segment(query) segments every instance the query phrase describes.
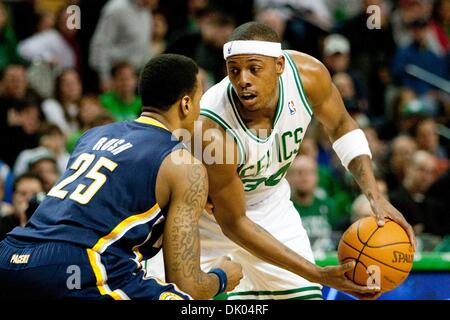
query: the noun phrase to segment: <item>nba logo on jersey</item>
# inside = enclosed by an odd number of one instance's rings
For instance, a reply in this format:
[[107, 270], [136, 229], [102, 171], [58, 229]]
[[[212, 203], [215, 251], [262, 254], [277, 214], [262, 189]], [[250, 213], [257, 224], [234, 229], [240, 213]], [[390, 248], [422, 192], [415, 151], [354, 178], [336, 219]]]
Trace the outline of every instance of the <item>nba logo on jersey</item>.
[[291, 115], [295, 114], [297, 110], [296, 109], [294, 105], [294, 103], [292, 100], [288, 102], [288, 107], [290, 114]]

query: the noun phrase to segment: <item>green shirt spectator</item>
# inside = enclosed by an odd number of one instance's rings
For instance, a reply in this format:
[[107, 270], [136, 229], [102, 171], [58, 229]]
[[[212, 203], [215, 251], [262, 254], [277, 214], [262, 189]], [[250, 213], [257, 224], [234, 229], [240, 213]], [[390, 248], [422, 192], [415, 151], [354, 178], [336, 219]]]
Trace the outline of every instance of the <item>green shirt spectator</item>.
[[302, 203], [293, 199], [292, 200], [302, 219], [302, 223], [304, 227], [311, 239], [329, 237], [331, 233], [331, 226], [328, 218], [335, 208], [335, 203], [322, 189], [318, 189], [314, 195], [311, 203]]
[[11, 26], [8, 22], [8, 13], [3, 3], [0, 2], [0, 71], [3, 71], [7, 65], [21, 63], [22, 61], [17, 52], [17, 42], [16, 37], [14, 31]]
[[137, 115], [141, 112], [141, 101], [139, 97], [135, 96], [131, 102], [127, 103], [120, 99], [120, 97], [114, 92], [108, 92], [101, 95], [100, 98], [101, 103], [105, 109], [111, 113], [117, 122], [118, 121], [131, 120], [136, 119]]
[[111, 72], [112, 78], [112, 86], [111, 91], [105, 93], [100, 96], [100, 101], [104, 108], [112, 114], [116, 121], [133, 120], [140, 114], [141, 108], [141, 99], [136, 95], [137, 83], [137, 77], [135, 68], [130, 64], [126, 62], [121, 62], [114, 65]]
[[292, 166], [289, 170], [288, 178], [292, 189], [292, 200], [294, 205], [301, 217], [303, 226], [308, 234], [313, 252], [315, 253], [331, 251], [336, 248], [332, 240], [332, 228], [329, 221], [329, 217], [335, 206], [332, 198], [330, 198], [324, 190], [318, 187], [318, 167], [315, 159], [306, 155], [301, 155], [296, 157]]

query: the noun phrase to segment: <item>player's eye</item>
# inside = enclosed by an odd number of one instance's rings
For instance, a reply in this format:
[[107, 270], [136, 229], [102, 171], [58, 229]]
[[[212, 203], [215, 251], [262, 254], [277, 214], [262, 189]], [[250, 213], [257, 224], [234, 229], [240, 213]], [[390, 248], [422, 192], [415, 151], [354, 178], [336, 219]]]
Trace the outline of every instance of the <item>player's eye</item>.
[[230, 71], [233, 75], [237, 75], [239, 72], [240, 71], [236, 68], [231, 68]]

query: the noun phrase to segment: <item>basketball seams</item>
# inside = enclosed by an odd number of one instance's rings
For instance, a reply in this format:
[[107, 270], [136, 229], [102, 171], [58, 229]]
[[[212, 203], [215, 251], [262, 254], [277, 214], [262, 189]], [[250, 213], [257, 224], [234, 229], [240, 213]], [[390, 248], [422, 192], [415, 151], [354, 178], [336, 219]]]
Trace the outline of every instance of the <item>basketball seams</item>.
[[361, 254], [379, 263], [383, 264], [383, 265], [391, 268], [395, 270], [403, 273], [407, 273], [408, 275], [409, 271], [406, 271], [393, 266], [379, 260], [367, 254], [363, 253]]
[[[359, 229], [361, 221], [362, 220], [359, 220], [357, 226], [357, 231], [356, 233], [359, 241], [364, 245], [370, 247], [368, 244], [369, 241], [371, 236], [370, 235], [366, 242], [362, 241], [362, 240], [359, 234]], [[387, 220], [385, 223], [385, 225], [390, 222], [392, 222], [392, 220]], [[374, 229], [374, 232], [380, 228], [377, 224], [375, 231]]]
[[361, 239], [359, 235], [360, 222], [361, 220], [358, 223], [356, 232], [357, 234], [357, 236], [360, 242], [363, 243], [363, 246], [360, 251], [358, 256], [357, 261], [353, 270], [352, 281], [354, 281], [357, 264], [361, 262], [359, 261], [361, 256], [363, 253], [365, 247], [372, 237], [379, 229], [378, 225], [377, 228], [373, 231], [369, 237], [368, 236], [367, 242], [364, 243]]
[[[358, 259], [357, 263], [361, 262], [364, 266], [364, 263], [358, 260], [360, 259], [361, 254], [369, 258], [386, 266], [398, 271], [406, 273], [409, 273], [409, 271], [405, 271], [401, 269], [399, 269], [395, 267], [385, 263], [377, 259], [376, 259], [369, 255], [361, 251], [361, 252], [351, 245], [344, 240], [342, 240], [342, 242], [354, 250], [361, 253], [358, 257], [357, 259]], [[354, 271], [356, 269], [356, 265], [355, 264], [355, 268]], [[355, 259], [355, 258], [350, 257], [350, 258]], [[363, 247], [362, 251], [364, 249]]]
[[400, 242], [390, 243], [385, 245], [375, 246], [368, 245], [365, 247], [373, 249], [382, 248], [394, 245], [405, 244], [410, 244], [408, 245], [412, 244], [408, 241], [409, 242], [403, 241], [405, 242]]

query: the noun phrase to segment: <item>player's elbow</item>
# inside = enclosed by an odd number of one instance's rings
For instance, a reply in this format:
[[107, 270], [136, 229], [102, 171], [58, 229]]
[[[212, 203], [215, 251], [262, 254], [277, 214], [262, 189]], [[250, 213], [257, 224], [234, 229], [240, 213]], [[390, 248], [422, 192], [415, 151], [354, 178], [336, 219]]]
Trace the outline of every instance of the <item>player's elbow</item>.
[[222, 231], [224, 235], [233, 241], [238, 241], [241, 237], [241, 233], [245, 230], [243, 226], [244, 222], [244, 219], [238, 218], [240, 219], [235, 219], [223, 221], [219, 222]]

